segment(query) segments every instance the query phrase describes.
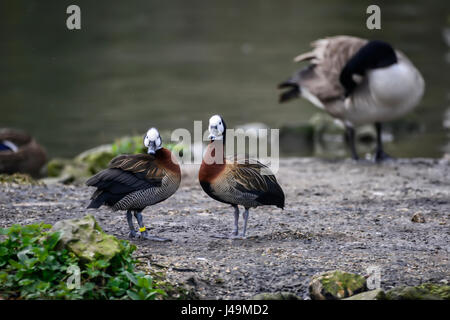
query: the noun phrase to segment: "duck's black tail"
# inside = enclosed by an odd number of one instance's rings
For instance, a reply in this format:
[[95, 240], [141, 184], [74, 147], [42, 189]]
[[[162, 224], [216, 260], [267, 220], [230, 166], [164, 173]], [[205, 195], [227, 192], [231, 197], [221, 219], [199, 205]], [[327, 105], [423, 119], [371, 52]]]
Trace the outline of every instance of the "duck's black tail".
[[98, 190], [92, 195], [91, 200], [92, 200], [88, 206], [87, 208], [98, 208], [103, 205], [106, 199], [106, 196], [104, 192], [101, 191], [103, 190]]

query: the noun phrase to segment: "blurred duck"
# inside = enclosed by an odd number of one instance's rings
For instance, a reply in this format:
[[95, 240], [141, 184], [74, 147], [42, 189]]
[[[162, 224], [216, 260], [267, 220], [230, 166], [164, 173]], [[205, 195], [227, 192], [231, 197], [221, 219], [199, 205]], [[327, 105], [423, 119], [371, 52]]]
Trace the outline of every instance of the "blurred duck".
[[[251, 161], [247, 159], [238, 162], [237, 157], [231, 161], [226, 159], [224, 154], [226, 135], [226, 125], [221, 116], [215, 115], [209, 119], [209, 134], [210, 143], [208, 146], [199, 171], [199, 182], [204, 191], [212, 198], [218, 201], [231, 205], [234, 209], [234, 230], [231, 236], [214, 236], [222, 238], [245, 238], [246, 231], [249, 214], [249, 209], [264, 205], [274, 205], [283, 209], [285, 204], [285, 195], [272, 172], [270, 172], [269, 168], [257, 161]], [[243, 214], [244, 223], [242, 233], [238, 237], [238, 232], [239, 210], [238, 205], [244, 206], [245, 210]]]
[[312, 42], [313, 50], [295, 57], [294, 62], [310, 61], [310, 64], [297, 72], [288, 80], [278, 85], [280, 89], [290, 89], [280, 95], [279, 102], [285, 102], [300, 96], [308, 100], [316, 106], [326, 111], [332, 116], [342, 121], [345, 125], [353, 159], [358, 159], [354, 141], [354, 127], [365, 124], [374, 123], [376, 128], [377, 136], [377, 147], [374, 160], [380, 161], [391, 158], [383, 151], [381, 136], [381, 123], [398, 118], [414, 108], [422, 98], [424, 91], [424, 81], [420, 73], [402, 52], [393, 49], [391, 45], [382, 41], [372, 41], [350, 36], [335, 36]]
[[148, 149], [148, 154], [121, 155], [111, 160], [108, 168], [98, 173], [89, 179], [85, 184], [98, 188], [91, 197], [92, 201], [87, 208], [99, 208], [102, 204], [111, 207], [114, 211], [121, 210], [127, 210], [127, 219], [130, 230], [129, 237], [139, 236], [133, 225], [133, 213], [138, 222], [140, 235], [144, 239], [159, 241], [169, 241], [169, 239], [149, 235], [143, 222], [142, 213], [145, 207], [161, 202], [173, 195], [178, 189], [181, 179], [180, 167], [170, 151], [162, 147], [162, 142], [158, 129], [150, 128], [144, 138], [144, 144]]
[[9, 174], [16, 173], [26, 173], [36, 177], [39, 176], [40, 170], [45, 163], [47, 158], [45, 150], [28, 134], [22, 131], [6, 128], [0, 130], [0, 173], [5, 173]]

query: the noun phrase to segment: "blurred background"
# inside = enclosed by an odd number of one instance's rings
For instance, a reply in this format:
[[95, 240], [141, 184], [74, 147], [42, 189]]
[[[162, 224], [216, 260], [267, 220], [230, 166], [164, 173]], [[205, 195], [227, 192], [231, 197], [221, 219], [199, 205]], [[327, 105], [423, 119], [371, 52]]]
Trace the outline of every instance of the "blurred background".
[[[382, 30], [366, 30], [366, 9], [373, 1], [326, 1], [277, 0], [255, 1], [229, 0], [225, 1], [177, 0], [165, 1], [145, 0], [123, 1], [82, 1], [2, 0], [0, 6], [0, 127], [12, 127], [26, 130], [46, 148], [50, 157], [71, 157], [85, 150], [129, 134], [143, 134], [151, 126], [169, 130], [182, 127], [193, 130], [193, 120], [203, 120], [205, 125], [212, 114], [221, 113], [231, 127], [258, 122], [277, 128], [306, 122], [319, 111], [308, 102], [299, 99], [279, 106], [277, 84], [302, 66], [292, 63], [293, 56], [308, 50], [311, 42], [320, 37], [344, 34], [388, 41], [407, 55], [423, 74], [426, 82], [426, 93], [421, 103], [407, 119], [414, 129], [392, 140], [386, 149], [398, 157], [440, 157], [450, 150], [450, 13], [448, 0], [421, 1], [376, 1], [381, 8]], [[81, 31], [71, 31], [66, 28], [66, 7], [75, 3], [81, 7]], [[281, 151], [283, 155], [312, 156], [314, 150], [284, 143]]]

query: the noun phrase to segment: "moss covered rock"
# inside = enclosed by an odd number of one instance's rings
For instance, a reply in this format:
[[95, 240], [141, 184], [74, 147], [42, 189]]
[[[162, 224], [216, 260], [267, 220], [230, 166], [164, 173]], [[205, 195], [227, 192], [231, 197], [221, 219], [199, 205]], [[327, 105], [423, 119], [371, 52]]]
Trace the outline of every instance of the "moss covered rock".
[[280, 143], [280, 148], [288, 152], [294, 151], [297, 152], [302, 149], [306, 155], [313, 151], [314, 143], [314, 127], [310, 123], [304, 122], [296, 125], [286, 126], [282, 126], [279, 133]]
[[88, 150], [80, 154], [75, 158], [75, 162], [81, 166], [84, 166], [87, 171], [90, 175], [94, 174], [106, 168], [111, 160], [115, 157], [116, 154], [113, 151], [112, 145], [104, 145]]
[[121, 252], [121, 246], [119, 240], [113, 236], [104, 233], [92, 215], [88, 215], [81, 219], [75, 219], [58, 221], [53, 227], [51, 231], [54, 232], [61, 232], [62, 235], [58, 246], [66, 248], [84, 261], [90, 262], [95, 260], [102, 259], [107, 261], [113, 258], [117, 254]]
[[345, 132], [345, 128], [340, 121], [336, 121], [333, 117], [325, 113], [321, 112], [313, 115], [310, 119], [308, 123], [312, 126], [316, 135], [321, 136], [326, 133], [329, 134], [336, 134], [341, 135]]
[[312, 279], [309, 286], [309, 291], [311, 299], [316, 300], [333, 300], [342, 299], [367, 290], [365, 277], [357, 274], [349, 273], [339, 270], [335, 270], [315, 275]]
[[[102, 170], [107, 168], [110, 161], [115, 157], [122, 154], [129, 154], [144, 153], [147, 151], [143, 144], [143, 136], [127, 136], [115, 140], [114, 143], [102, 145], [82, 152], [73, 159], [61, 159], [57, 158], [50, 161], [47, 166], [47, 176], [50, 178], [44, 179], [45, 184], [58, 183], [62, 183], [66, 184], [70, 183], [79, 184], [83, 184], [88, 178]], [[177, 153], [181, 156], [186, 146], [178, 144], [164, 143], [165, 147]]]
[[57, 158], [55, 158], [53, 159], [47, 163], [47, 175], [50, 177], [57, 177], [61, 175], [66, 165], [68, 164], [69, 160]]
[[381, 289], [374, 289], [376, 290], [372, 290], [360, 293], [344, 299], [342, 300], [377, 300], [377, 297], [378, 295], [383, 293], [383, 290]]
[[301, 298], [294, 294], [289, 292], [276, 292], [274, 293], [261, 293], [254, 296], [249, 300], [302, 300]]
[[51, 160], [47, 165], [47, 176], [52, 179], [43, 179], [45, 183], [62, 183], [66, 184], [71, 183], [82, 183], [94, 174], [106, 168], [111, 159], [115, 156], [112, 151], [112, 145], [104, 145], [88, 150], [80, 154], [73, 159], [62, 159], [56, 158]]
[[377, 295], [377, 300], [450, 300], [450, 286], [445, 284], [443, 284], [426, 283], [416, 286], [407, 286], [397, 287], [390, 290], [385, 293], [382, 292]]

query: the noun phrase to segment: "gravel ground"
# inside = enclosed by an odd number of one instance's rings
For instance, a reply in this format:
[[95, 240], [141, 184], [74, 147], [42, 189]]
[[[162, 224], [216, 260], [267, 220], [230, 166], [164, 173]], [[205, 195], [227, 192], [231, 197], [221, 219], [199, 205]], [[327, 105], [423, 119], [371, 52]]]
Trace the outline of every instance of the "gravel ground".
[[[385, 290], [398, 285], [415, 285], [428, 281], [450, 280], [449, 265], [450, 169], [449, 160], [414, 159], [397, 161], [380, 165], [369, 163], [355, 163], [351, 161], [331, 161], [308, 158], [282, 159], [277, 177], [286, 194], [286, 207], [283, 211], [274, 207], [261, 207], [250, 211], [247, 239], [235, 240], [211, 238], [214, 233], [230, 233], [233, 226], [233, 209], [208, 197], [202, 190], [196, 179], [197, 167], [183, 168], [184, 175], [181, 187], [176, 194], [164, 202], [146, 209], [143, 214], [151, 233], [170, 238], [172, 242], [159, 243], [142, 240], [132, 240], [138, 247], [137, 255], [157, 270], [165, 271], [172, 282], [185, 283], [193, 287], [201, 298], [216, 299], [245, 299], [261, 292], [290, 291], [306, 299], [309, 280], [315, 273], [337, 269], [364, 274], [367, 267], [374, 265], [381, 268], [382, 286]], [[81, 217], [88, 213], [93, 214], [106, 232], [126, 239], [128, 230], [125, 214], [115, 213], [104, 207], [98, 210], [86, 209], [92, 189], [82, 186], [51, 185], [47, 186], [0, 185], [0, 225], [4, 227], [15, 223], [26, 224], [38, 222], [54, 223], [62, 219]], [[419, 211], [425, 219], [425, 223], [413, 223], [410, 218]]]

